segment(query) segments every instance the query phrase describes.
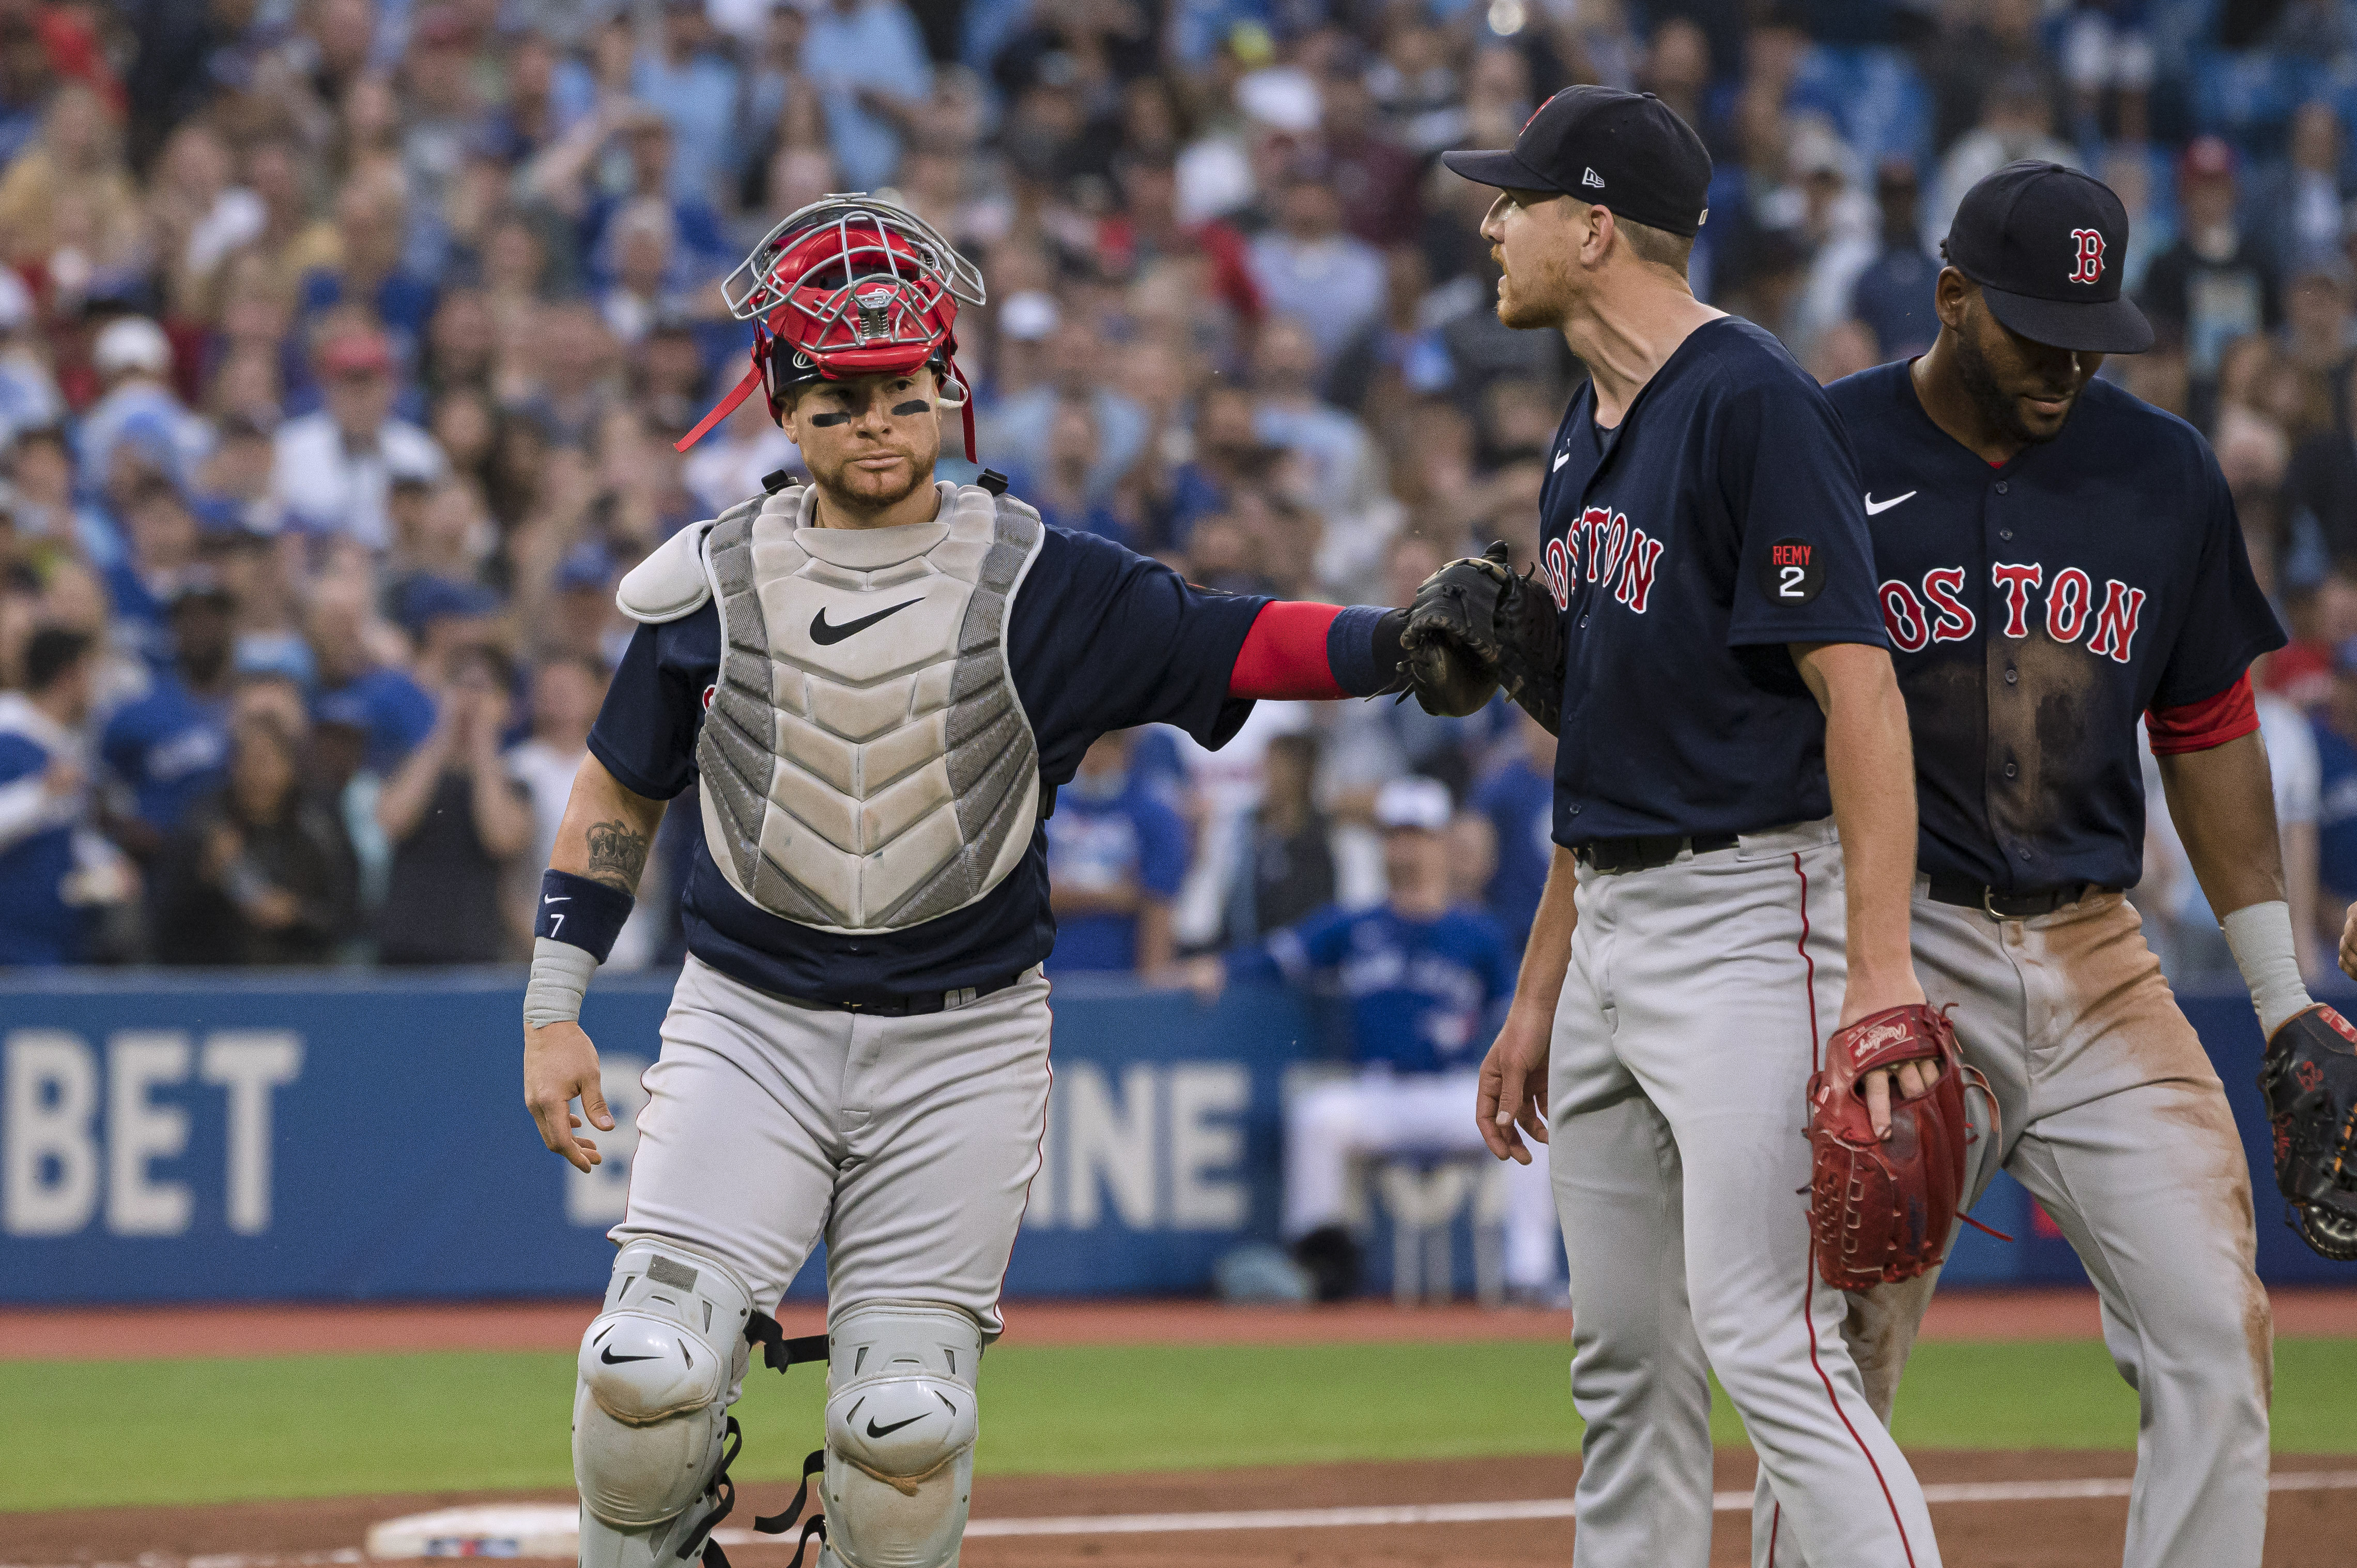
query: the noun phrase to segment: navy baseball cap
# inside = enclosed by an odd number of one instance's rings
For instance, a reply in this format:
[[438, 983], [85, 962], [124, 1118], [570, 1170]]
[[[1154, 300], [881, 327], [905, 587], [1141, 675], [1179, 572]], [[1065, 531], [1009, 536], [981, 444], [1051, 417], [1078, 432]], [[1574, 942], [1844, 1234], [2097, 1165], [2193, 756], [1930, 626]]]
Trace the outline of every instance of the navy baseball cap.
[[1611, 209], [1617, 216], [1680, 236], [1694, 237], [1706, 218], [1712, 162], [1698, 134], [1656, 95], [1596, 85], [1575, 85], [1557, 91], [1531, 116], [1510, 150], [1446, 152], [1441, 160], [1454, 172], [1478, 183], [1504, 188], [1555, 191]]
[[2121, 272], [2130, 230], [2124, 205], [2101, 181], [2057, 164], [2025, 160], [2007, 165], [1981, 180], [1964, 195], [1943, 247], [1946, 261], [1979, 285], [1997, 320], [2015, 333], [2040, 344], [2083, 352], [2136, 354], [2147, 350], [2155, 340], [2152, 328], [2134, 302], [2123, 296]]

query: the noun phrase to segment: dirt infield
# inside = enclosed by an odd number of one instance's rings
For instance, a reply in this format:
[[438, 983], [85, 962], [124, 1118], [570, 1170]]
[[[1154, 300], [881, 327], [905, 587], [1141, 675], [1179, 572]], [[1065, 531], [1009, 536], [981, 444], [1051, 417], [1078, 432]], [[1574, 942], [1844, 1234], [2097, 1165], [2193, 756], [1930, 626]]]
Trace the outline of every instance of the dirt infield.
[[[597, 1306], [594, 1300], [525, 1303], [48, 1309], [0, 1309], [0, 1359], [229, 1357], [442, 1350], [572, 1350]], [[1486, 1311], [1468, 1305], [1403, 1311], [1375, 1301], [1313, 1310], [1225, 1307], [1208, 1302], [1013, 1302], [1006, 1306], [1007, 1344], [1247, 1344], [1536, 1338], [1568, 1334], [1567, 1314], [1531, 1310]], [[1923, 1331], [1929, 1339], [2016, 1340], [2098, 1337], [2100, 1326], [2094, 1294], [2083, 1289], [1949, 1292], [1935, 1298]], [[2287, 1289], [2272, 1292], [2278, 1337], [2357, 1337], [2357, 1290]], [[823, 1309], [796, 1302], [780, 1315], [789, 1335], [823, 1330]]]
[[[1290, 1467], [1245, 1472], [985, 1479], [976, 1484], [975, 1520], [1037, 1520], [1065, 1516], [1556, 1499], [1570, 1496], [1577, 1463], [1566, 1457]], [[1572, 1522], [1554, 1518], [1464, 1523], [1006, 1536], [972, 1539], [962, 1556], [966, 1568], [1362, 1568], [1368, 1565], [1447, 1563], [1455, 1568], [1514, 1568], [1568, 1561]], [[174, 1509], [150, 1508], [0, 1516], [0, 1567], [135, 1563], [138, 1568], [243, 1568], [356, 1561], [367, 1526], [391, 1517], [469, 1499], [443, 1495]], [[2036, 1501], [1960, 1500], [1934, 1505], [1943, 1559], [1953, 1568], [2076, 1568], [2118, 1561], [2127, 1505], [2123, 1496]], [[2320, 1568], [2352, 1562], [2348, 1541], [2357, 1538], [2357, 1491], [2343, 1459], [2284, 1458], [2275, 1496], [2266, 1563], [2271, 1568]], [[1927, 1484], [2036, 1483], [2126, 1477], [2130, 1455], [2084, 1452], [1925, 1453], [1914, 1456]], [[1748, 1520], [1738, 1508], [1717, 1512], [1713, 1563], [1748, 1562]], [[1748, 1452], [1722, 1452], [1715, 1481], [1722, 1495], [1748, 1491], [1754, 1470]], [[739, 1568], [774, 1568], [787, 1558], [778, 1546], [729, 1546]], [[789, 1493], [780, 1484], [749, 1488], [737, 1511], [777, 1507]], [[2298, 1490], [2300, 1472], [2335, 1475], [2338, 1485]]]

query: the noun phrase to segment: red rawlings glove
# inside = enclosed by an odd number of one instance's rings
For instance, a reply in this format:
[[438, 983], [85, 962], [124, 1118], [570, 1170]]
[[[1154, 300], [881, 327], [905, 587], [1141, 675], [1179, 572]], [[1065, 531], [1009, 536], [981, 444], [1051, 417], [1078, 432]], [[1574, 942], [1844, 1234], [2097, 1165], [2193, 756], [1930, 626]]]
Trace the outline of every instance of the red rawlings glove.
[[[1969, 1129], [1964, 1099], [1968, 1081], [1986, 1096], [1986, 1080], [1960, 1059], [1953, 1028], [1943, 1015], [1919, 1003], [1875, 1013], [1837, 1032], [1828, 1045], [1824, 1069], [1810, 1079], [1808, 1135], [1814, 1154], [1810, 1220], [1819, 1272], [1828, 1284], [1849, 1292], [1915, 1277], [1940, 1262], [1962, 1203]], [[1859, 1082], [1868, 1072], [1911, 1061], [1936, 1061], [1940, 1069], [1936, 1083], [1919, 1095], [1900, 1099], [1894, 1086], [1889, 1140], [1876, 1136]]]

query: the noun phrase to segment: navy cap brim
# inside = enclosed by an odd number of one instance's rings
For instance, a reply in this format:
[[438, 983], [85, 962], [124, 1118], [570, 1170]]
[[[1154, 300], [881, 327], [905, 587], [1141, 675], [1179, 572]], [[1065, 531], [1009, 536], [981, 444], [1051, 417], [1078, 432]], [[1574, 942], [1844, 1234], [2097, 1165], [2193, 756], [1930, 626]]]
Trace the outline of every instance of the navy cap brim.
[[1473, 182], [1502, 189], [1562, 190], [1560, 184], [1518, 158], [1511, 149], [1451, 151], [1443, 153], [1441, 160], [1451, 171]]
[[2014, 333], [2039, 344], [2077, 352], [2136, 355], [2149, 350], [2155, 339], [2153, 328], [2139, 308], [2126, 295], [2107, 302], [2055, 301], [2008, 292], [1983, 284], [1982, 292], [1996, 319]]

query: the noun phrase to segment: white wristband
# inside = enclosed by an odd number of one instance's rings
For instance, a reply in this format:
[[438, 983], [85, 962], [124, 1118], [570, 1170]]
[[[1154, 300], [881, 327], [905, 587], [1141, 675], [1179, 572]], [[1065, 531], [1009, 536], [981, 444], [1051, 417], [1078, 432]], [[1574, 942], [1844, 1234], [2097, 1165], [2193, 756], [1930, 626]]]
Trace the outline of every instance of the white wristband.
[[2272, 1036], [2284, 1022], [2313, 1004], [2300, 975], [2288, 907], [2282, 899], [2248, 906], [2226, 915], [2221, 922], [2228, 943], [2250, 991], [2266, 1036]]
[[541, 1028], [556, 1022], [576, 1022], [587, 989], [599, 963], [596, 957], [584, 949], [544, 937], [535, 940], [530, 977], [524, 997], [523, 1018], [527, 1028]]

